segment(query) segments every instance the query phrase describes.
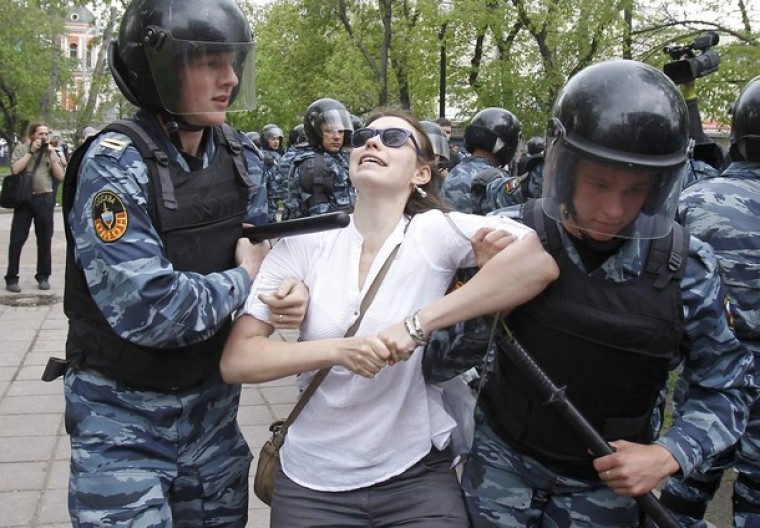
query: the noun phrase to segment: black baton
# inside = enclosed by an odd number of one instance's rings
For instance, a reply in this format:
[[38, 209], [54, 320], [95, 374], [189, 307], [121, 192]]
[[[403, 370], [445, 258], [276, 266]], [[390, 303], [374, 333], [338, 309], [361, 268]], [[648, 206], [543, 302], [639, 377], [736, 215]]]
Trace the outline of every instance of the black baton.
[[333, 229], [342, 228], [348, 225], [350, 220], [348, 213], [344, 212], [336, 212], [290, 220], [258, 226], [250, 227], [246, 227], [242, 229], [242, 236], [248, 238], [253, 242], [260, 242], [264, 240], [311, 233]]
[[[515, 364], [524, 375], [528, 377], [547, 405], [552, 405], [575, 431], [588, 447], [592, 454], [596, 457], [611, 454], [615, 451], [566, 396], [564, 387], [557, 387], [543, 370], [533, 359], [520, 343], [513, 339], [506, 338], [499, 341], [498, 346]], [[669, 511], [665, 509], [653, 494], [649, 493], [634, 498], [638, 504], [660, 528], [681, 528], [681, 526]]]

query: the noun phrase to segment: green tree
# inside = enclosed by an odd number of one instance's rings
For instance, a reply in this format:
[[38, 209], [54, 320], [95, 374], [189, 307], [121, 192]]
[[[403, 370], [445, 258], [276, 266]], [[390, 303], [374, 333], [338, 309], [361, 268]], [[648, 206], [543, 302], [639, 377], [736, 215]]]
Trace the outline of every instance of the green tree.
[[15, 135], [22, 137], [28, 124], [35, 119], [49, 120], [56, 101], [55, 96], [57, 87], [66, 82], [68, 77], [68, 70], [63, 64], [59, 38], [63, 31], [65, 2], [61, 1], [42, 2], [38, 1], [0, 0], [0, 11], [9, 22], [0, 33], [0, 135], [12, 146]]

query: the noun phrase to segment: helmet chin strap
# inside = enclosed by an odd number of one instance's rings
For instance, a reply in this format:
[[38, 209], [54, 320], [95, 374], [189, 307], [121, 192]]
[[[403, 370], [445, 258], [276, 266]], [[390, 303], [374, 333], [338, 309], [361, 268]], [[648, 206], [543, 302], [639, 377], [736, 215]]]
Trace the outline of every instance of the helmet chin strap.
[[198, 132], [204, 130], [206, 126], [193, 125], [187, 122], [184, 116], [165, 112], [161, 114], [163, 125], [167, 132], [172, 143], [181, 151], [183, 151], [183, 146], [180, 134], [180, 131], [185, 131]]

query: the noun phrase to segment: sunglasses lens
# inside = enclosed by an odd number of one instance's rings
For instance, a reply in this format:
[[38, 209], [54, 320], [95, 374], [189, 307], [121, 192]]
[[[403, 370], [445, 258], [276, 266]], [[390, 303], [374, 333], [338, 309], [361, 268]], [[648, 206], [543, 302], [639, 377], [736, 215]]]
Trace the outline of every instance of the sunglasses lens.
[[351, 140], [352, 146], [356, 148], [364, 146], [371, 137], [374, 137], [375, 131], [371, 129], [367, 128], [361, 128], [353, 132]]
[[407, 132], [405, 130], [396, 128], [390, 128], [383, 131], [381, 138], [383, 143], [387, 146], [394, 148], [399, 148], [404, 145], [408, 136]]

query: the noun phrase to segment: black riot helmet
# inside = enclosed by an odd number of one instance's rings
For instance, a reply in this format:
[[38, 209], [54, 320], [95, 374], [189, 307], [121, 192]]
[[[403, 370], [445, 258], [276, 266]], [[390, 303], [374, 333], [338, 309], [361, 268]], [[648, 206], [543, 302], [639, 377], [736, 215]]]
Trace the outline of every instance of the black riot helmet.
[[538, 136], [534, 136], [527, 141], [526, 146], [527, 154], [531, 156], [535, 156], [543, 153], [545, 146], [545, 142], [543, 138]]
[[448, 161], [450, 157], [450, 151], [448, 138], [440, 125], [432, 121], [420, 121], [420, 124], [428, 137], [433, 148], [433, 153], [443, 159]]
[[306, 143], [306, 139], [304, 133], [304, 127], [302, 123], [299, 123], [290, 130], [288, 137], [288, 147], [301, 144]]
[[732, 123], [730, 137], [730, 153], [732, 160], [739, 161], [760, 162], [760, 75], [751, 80], [742, 90], [734, 105], [732, 115]]
[[543, 192], [545, 212], [554, 219], [566, 222], [582, 231], [587, 228], [578, 224], [578, 205], [575, 201], [576, 173], [591, 166], [598, 172], [606, 171], [621, 179], [645, 176], [651, 184], [637, 218], [613, 233], [603, 233], [602, 229], [593, 229], [594, 232], [621, 238], [661, 238], [671, 229], [688, 154], [689, 128], [687, 107], [675, 84], [662, 72], [645, 64], [630, 60], [610, 60], [585, 68], [568, 81], [558, 96], [547, 129]]
[[353, 128], [351, 116], [342, 103], [334, 99], [328, 98], [323, 98], [315, 101], [309, 105], [304, 116], [304, 133], [310, 145], [315, 148], [321, 148], [323, 136], [322, 131], [322, 125], [325, 124], [334, 129], [344, 131], [344, 137], [343, 146], [348, 145]]
[[284, 138], [284, 134], [281, 128], [274, 124], [270, 123], [265, 125], [262, 129], [260, 134], [263, 141], [267, 143], [272, 139], [278, 138], [282, 141]]
[[224, 111], [249, 110], [255, 106], [255, 91], [253, 41], [249, 24], [242, 11], [234, 0], [132, 0], [122, 19], [118, 35], [109, 48], [109, 65], [117, 86], [132, 104], [157, 113], [168, 113], [174, 115], [189, 115], [210, 111], [183, 101], [182, 86], [183, 72], [194, 65], [198, 59], [212, 57], [217, 68], [231, 65], [237, 79]]
[[521, 136], [521, 126], [519, 121], [512, 113], [505, 109], [496, 107], [490, 107], [482, 110], [475, 115], [470, 124], [464, 129], [464, 141], [466, 149], [471, 153], [476, 149], [482, 149], [492, 153], [496, 156], [502, 166], [508, 164], [515, 155]]

